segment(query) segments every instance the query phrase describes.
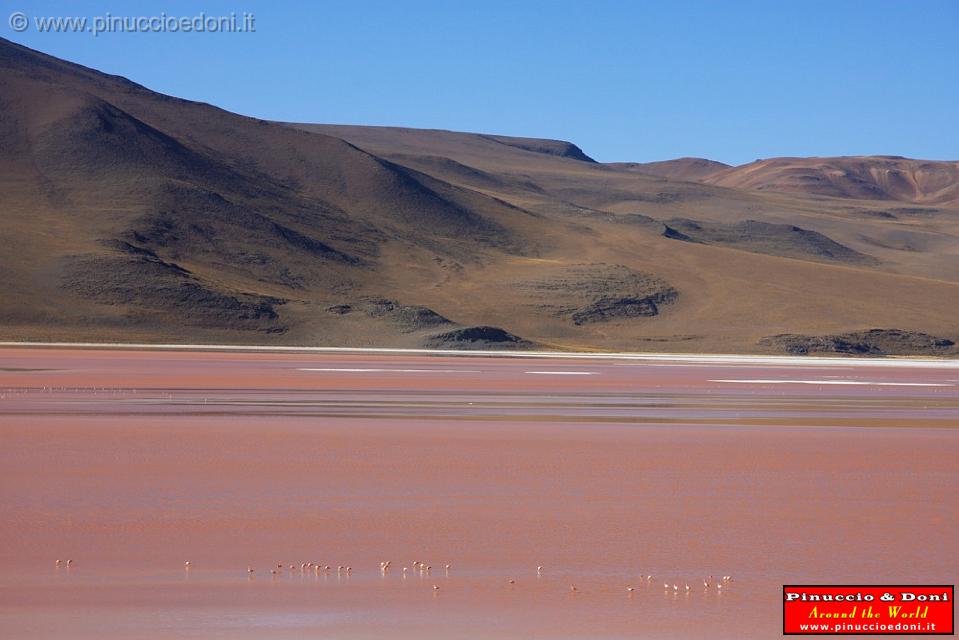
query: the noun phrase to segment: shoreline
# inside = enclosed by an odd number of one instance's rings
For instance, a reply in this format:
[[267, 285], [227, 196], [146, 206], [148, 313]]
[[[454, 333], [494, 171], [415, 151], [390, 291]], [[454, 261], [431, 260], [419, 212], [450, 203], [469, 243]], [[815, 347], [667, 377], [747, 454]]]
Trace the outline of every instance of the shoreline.
[[615, 360], [701, 364], [727, 364], [793, 366], [877, 366], [959, 369], [959, 359], [935, 358], [916, 356], [889, 356], [857, 357], [840, 355], [830, 356], [785, 356], [773, 355], [636, 352], [602, 352], [429, 349], [422, 348], [293, 346], [202, 344], [105, 343], [87, 342], [32, 342], [0, 341], [0, 348], [75, 349], [176, 352], [181, 351], [292, 353], [442, 356], [459, 357], [536, 358], [596, 360]]

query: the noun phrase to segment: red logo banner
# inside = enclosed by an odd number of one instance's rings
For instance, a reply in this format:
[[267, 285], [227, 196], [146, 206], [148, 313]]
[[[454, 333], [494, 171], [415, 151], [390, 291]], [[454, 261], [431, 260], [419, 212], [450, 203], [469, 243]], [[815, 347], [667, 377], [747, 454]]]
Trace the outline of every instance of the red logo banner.
[[891, 585], [887, 586], [847, 585], [783, 585], [783, 634], [788, 635], [860, 635], [867, 634], [884, 635], [952, 635], [954, 631], [954, 585]]

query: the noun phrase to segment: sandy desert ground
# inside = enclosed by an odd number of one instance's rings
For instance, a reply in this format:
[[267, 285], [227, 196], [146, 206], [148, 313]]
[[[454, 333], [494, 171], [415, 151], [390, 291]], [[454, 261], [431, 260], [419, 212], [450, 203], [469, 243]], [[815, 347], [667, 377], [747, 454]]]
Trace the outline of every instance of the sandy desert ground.
[[[959, 464], [959, 367], [953, 362], [710, 360], [465, 357], [373, 354], [265, 353], [5, 348], [0, 353], [0, 633], [5, 638], [391, 637], [428, 638], [772, 638], [780, 634], [782, 583], [953, 583], [959, 569]], [[734, 577], [722, 590], [701, 584], [708, 575]], [[302, 562], [331, 567], [318, 572]]]

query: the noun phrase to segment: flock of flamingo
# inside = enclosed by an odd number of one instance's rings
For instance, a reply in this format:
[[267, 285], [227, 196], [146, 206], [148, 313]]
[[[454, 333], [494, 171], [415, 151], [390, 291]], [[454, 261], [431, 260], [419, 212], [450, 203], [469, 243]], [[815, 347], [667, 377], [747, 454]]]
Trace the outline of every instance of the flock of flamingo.
[[[352, 566], [340, 565], [334, 567], [310, 561], [297, 564], [277, 563], [275, 567], [270, 567], [270, 574], [275, 577], [283, 574], [285, 570], [295, 574], [298, 569], [300, 575], [324, 575], [351, 576], [353, 572]], [[415, 560], [410, 565], [402, 567], [401, 574], [404, 579], [411, 573], [423, 577], [432, 577], [432, 565]], [[729, 574], [717, 578], [710, 575], [702, 579], [703, 590], [714, 589], [720, 592], [734, 580]], [[681, 585], [677, 582], [663, 582], [663, 588], [668, 593], [688, 593], [693, 589], [686, 580]], [[383, 576], [388, 575], [392, 569], [392, 561], [381, 561], [379, 569]], [[651, 575], [639, 575], [639, 584], [650, 586], [655, 578]], [[74, 563], [72, 559], [65, 560], [57, 559], [54, 565], [58, 568], [65, 566], [70, 569]], [[256, 573], [256, 569], [249, 565], [245, 571], [251, 577]], [[536, 576], [541, 577], [545, 568], [540, 564], [536, 569]], [[625, 587], [628, 594], [633, 594], [637, 588], [630, 584]], [[443, 568], [447, 578], [452, 567], [449, 562]], [[193, 565], [187, 560], [184, 564], [184, 571], [189, 572]], [[569, 591], [576, 594], [580, 590], [573, 584], [569, 584]], [[513, 578], [508, 578], [507, 584], [514, 587], [517, 581]], [[440, 586], [433, 583], [432, 588], [434, 592], [440, 591]]]

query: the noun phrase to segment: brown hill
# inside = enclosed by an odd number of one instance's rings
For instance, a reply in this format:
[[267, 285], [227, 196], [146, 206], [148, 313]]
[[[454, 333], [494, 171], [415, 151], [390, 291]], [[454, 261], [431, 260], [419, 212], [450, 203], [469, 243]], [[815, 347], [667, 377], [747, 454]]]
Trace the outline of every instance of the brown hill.
[[719, 171], [730, 168], [730, 165], [716, 161], [702, 158], [685, 157], [671, 160], [643, 163], [610, 163], [610, 166], [648, 174], [674, 180], [699, 181]]
[[[52, 301], [77, 294], [70, 307], [93, 316], [75, 319], [165, 329], [179, 323], [223, 330], [248, 325], [248, 313], [238, 301], [250, 298], [268, 306], [282, 304], [302, 289], [337, 290], [369, 270], [385, 244], [426, 248], [438, 255], [474, 260], [485, 248], [496, 247], [521, 253], [535, 250], [535, 243], [521, 237], [517, 223], [534, 217], [505, 203], [373, 156], [339, 139], [234, 115], [210, 106], [158, 95], [130, 82], [66, 63], [4, 41], [0, 43], [0, 126], [5, 141], [0, 156], [4, 172], [4, 226], [7, 237], [23, 240], [16, 253], [4, 255], [4, 266], [21, 281], [20, 305], [7, 305], [2, 312], [13, 320], [33, 320], [31, 298], [41, 305], [60, 306]], [[271, 307], [264, 331], [286, 330]], [[70, 322], [69, 314], [48, 319], [55, 325]], [[161, 306], [165, 318], [151, 312]]]
[[277, 123], [239, 116], [208, 105], [157, 94], [137, 84], [0, 41], [0, 338], [268, 343], [273, 344], [613, 349], [691, 351], [785, 350], [786, 342], [759, 342], [770, 335], [841, 336], [883, 327], [945, 339], [959, 338], [954, 316], [959, 304], [959, 209], [737, 188], [690, 182], [696, 162], [678, 161], [672, 180], [629, 166], [595, 163], [572, 143], [435, 130]]
[[917, 160], [891, 156], [865, 156], [829, 158], [771, 158], [703, 175], [700, 179], [711, 184], [743, 189], [764, 190], [870, 200], [887, 200], [939, 206], [959, 207], [959, 162]]

